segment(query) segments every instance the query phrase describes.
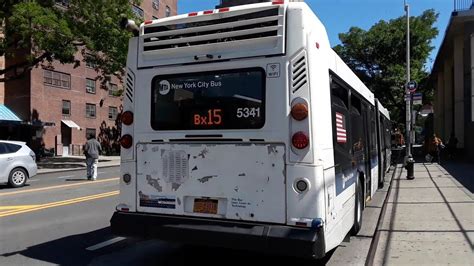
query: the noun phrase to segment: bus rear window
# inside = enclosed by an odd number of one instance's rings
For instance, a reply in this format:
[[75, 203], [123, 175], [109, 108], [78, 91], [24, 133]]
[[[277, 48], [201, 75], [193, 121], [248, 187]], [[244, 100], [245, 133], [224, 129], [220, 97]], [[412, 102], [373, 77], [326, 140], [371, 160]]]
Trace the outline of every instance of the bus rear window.
[[152, 81], [151, 125], [154, 130], [188, 130], [223, 129], [257, 129], [263, 127], [265, 120], [265, 74], [262, 68], [252, 68], [244, 69], [168, 75], [154, 77]]

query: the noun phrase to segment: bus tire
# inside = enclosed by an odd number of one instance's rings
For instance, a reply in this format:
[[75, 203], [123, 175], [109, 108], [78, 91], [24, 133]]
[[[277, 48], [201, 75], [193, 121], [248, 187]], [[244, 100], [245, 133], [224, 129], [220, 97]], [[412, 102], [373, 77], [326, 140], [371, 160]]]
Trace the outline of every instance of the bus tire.
[[351, 235], [355, 236], [360, 231], [362, 223], [363, 208], [363, 204], [364, 200], [362, 186], [362, 180], [358, 179], [356, 185], [355, 204], [354, 213], [355, 211], [354, 218], [354, 222], [353, 226], [351, 230]]

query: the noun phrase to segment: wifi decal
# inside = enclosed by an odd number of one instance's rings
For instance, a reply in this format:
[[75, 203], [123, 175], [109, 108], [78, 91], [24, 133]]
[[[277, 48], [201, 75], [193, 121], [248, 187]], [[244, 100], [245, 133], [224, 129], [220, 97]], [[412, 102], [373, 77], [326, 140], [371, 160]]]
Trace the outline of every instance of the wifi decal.
[[270, 63], [272, 64], [267, 64], [266, 70], [267, 76], [267, 78], [276, 78], [280, 77], [280, 63]]

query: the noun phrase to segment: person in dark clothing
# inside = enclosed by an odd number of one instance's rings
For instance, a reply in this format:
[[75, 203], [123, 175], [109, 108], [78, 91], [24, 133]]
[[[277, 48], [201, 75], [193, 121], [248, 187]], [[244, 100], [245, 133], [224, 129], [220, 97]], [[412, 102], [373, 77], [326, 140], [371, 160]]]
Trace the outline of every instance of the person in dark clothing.
[[96, 180], [97, 178], [97, 168], [99, 155], [101, 151], [102, 148], [100, 144], [95, 138], [93, 135], [89, 135], [87, 141], [84, 146], [84, 153], [86, 157], [87, 172], [87, 176], [88, 180]]
[[456, 157], [455, 156], [456, 151], [458, 142], [458, 140], [455, 136], [454, 133], [451, 133], [450, 138], [447, 145], [449, 157], [452, 158]]
[[444, 148], [444, 145], [441, 139], [434, 134], [433, 135], [429, 144], [429, 151], [434, 160], [438, 162], [438, 164], [441, 164], [441, 149]]

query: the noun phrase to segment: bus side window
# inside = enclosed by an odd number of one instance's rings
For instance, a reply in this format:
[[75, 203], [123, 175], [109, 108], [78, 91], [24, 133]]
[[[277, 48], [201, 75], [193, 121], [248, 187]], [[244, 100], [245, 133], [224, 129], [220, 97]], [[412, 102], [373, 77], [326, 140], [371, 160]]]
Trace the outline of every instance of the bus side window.
[[333, 137], [334, 155], [336, 174], [340, 173], [351, 168], [351, 157], [350, 134], [350, 118], [348, 106], [348, 90], [342, 86], [335, 80], [331, 78], [331, 104], [332, 108], [331, 112], [332, 120]]
[[353, 159], [357, 164], [361, 163], [364, 159], [364, 150], [366, 147], [366, 139], [364, 133], [364, 122], [361, 113], [362, 109], [361, 101], [357, 95], [352, 94], [351, 97], [350, 107], [351, 115], [351, 128], [352, 142], [351, 142], [353, 154]]
[[370, 127], [370, 153], [371, 159], [377, 156], [376, 133], [375, 108], [372, 106], [371, 105], [369, 109]]

